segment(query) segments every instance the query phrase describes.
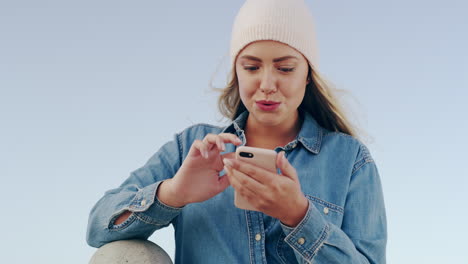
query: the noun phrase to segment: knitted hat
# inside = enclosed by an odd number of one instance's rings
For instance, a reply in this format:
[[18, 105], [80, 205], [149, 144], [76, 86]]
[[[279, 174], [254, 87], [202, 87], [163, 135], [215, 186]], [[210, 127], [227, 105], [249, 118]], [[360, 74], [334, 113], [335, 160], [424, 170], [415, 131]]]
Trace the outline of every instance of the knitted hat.
[[317, 46], [313, 21], [308, 8], [304, 0], [247, 0], [239, 11], [234, 22], [232, 30], [230, 54], [232, 66], [234, 66], [236, 57], [242, 49], [249, 44], [255, 41], [264, 40], [273, 40], [281, 42], [290, 46], [302, 53], [314, 70], [317, 68], [318, 62]]

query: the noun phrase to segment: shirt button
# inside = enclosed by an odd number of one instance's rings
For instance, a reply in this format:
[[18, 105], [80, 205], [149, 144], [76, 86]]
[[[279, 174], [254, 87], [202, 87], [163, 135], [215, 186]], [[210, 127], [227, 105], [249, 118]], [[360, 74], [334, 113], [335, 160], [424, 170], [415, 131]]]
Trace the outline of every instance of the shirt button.
[[305, 239], [301, 237], [301, 238], [298, 239], [298, 243], [301, 245], [303, 245], [305, 243]]
[[256, 234], [255, 236], [255, 240], [258, 241], [262, 240], [261, 239], [261, 235], [260, 234]]
[[327, 214], [329, 213], [329, 210], [326, 206], [323, 210], [324, 214], [328, 215]]
[[142, 205], [140, 206], [145, 206], [146, 204], [146, 200], [142, 200], [140, 204]]

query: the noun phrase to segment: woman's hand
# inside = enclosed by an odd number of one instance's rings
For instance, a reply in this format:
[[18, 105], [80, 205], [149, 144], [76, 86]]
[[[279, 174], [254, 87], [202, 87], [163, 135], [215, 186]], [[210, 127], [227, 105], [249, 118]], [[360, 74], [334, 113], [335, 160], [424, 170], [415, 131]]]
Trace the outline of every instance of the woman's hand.
[[229, 178], [230, 183], [238, 193], [259, 211], [278, 219], [284, 224], [288, 226], [295, 227], [304, 217], [307, 212], [308, 206], [308, 201], [302, 192], [295, 168], [286, 159], [283, 151], [277, 155], [276, 162], [276, 166], [281, 169], [282, 175], [268, 171], [260, 167], [244, 162], [232, 159], [224, 159], [225, 169]]
[[225, 143], [231, 143], [239, 146], [242, 142], [238, 137], [232, 134], [223, 133], [218, 135], [212, 134], [207, 134], [203, 140], [195, 140], [192, 145], [186, 158], [178, 171], [174, 177], [163, 182], [158, 189], [157, 195], [160, 201], [170, 206], [177, 207], [181, 207], [190, 203], [201, 202], [209, 199], [221, 192], [230, 185], [227, 176], [219, 177], [219, 172], [223, 170], [224, 165], [222, 160], [226, 157], [234, 157], [234, 153], [229, 153], [222, 155], [219, 154], [225, 150]]

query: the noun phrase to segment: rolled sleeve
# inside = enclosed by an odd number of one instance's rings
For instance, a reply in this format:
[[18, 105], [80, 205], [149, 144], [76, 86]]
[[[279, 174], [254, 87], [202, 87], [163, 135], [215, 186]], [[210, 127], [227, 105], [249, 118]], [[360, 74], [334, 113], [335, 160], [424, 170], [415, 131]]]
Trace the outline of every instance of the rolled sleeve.
[[327, 238], [330, 231], [330, 227], [326, 220], [320, 215], [320, 213], [313, 203], [309, 201], [308, 211], [302, 221], [294, 228], [281, 224], [283, 231], [286, 235], [285, 242], [289, 244], [301, 257], [307, 260], [311, 260]]
[[[135, 206], [136, 217], [140, 220], [145, 222], [145, 223], [157, 225], [166, 225], [173, 219], [182, 211], [183, 207], [177, 208], [169, 206], [163, 203], [158, 199], [156, 195], [157, 189], [162, 182], [160, 181], [145, 188], [149, 189], [148, 191], [144, 191], [140, 199], [137, 199], [131, 204]], [[152, 201], [149, 205], [147, 201]], [[140, 208], [145, 210], [139, 211]], [[132, 210], [132, 208], [129, 209]]]
[[[111, 219], [109, 225], [109, 230], [119, 230], [123, 229], [135, 221], [135, 220], [145, 222], [143, 223], [159, 226], [165, 226], [180, 213], [183, 207], [177, 208], [166, 205], [159, 200], [156, 195], [158, 188], [163, 181], [160, 181], [147, 186], [139, 190], [131, 202], [129, 206], [115, 213]], [[127, 210], [133, 213], [127, 220], [118, 225], [114, 225], [115, 220], [125, 211]]]

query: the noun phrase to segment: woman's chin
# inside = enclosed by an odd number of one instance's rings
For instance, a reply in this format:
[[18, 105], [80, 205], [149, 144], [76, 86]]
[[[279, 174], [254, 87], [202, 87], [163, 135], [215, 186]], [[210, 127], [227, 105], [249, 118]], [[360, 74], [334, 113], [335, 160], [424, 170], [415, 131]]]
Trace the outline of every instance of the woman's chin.
[[277, 125], [281, 123], [280, 116], [281, 116], [280, 113], [276, 112], [277, 113], [269, 112], [257, 111], [252, 114], [258, 123], [264, 126], [273, 126]]

